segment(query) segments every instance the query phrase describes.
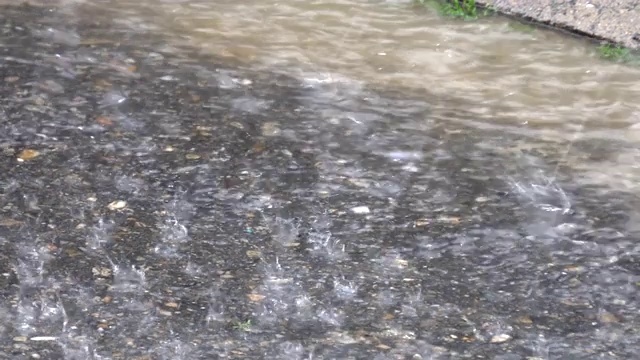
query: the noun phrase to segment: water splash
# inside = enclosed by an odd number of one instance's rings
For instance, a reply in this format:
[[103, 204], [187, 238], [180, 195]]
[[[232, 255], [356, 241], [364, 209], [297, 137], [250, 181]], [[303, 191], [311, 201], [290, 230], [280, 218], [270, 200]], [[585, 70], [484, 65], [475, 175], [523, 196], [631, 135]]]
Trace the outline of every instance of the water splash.
[[320, 232], [314, 231], [309, 233], [308, 240], [311, 245], [312, 252], [326, 258], [327, 260], [334, 261], [342, 260], [347, 258], [346, 245], [332, 235], [330, 231]]

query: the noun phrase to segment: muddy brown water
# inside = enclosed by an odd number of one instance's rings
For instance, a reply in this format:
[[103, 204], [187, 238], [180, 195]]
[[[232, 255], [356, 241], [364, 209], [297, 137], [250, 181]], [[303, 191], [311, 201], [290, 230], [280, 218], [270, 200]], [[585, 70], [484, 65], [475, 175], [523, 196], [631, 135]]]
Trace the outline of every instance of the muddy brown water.
[[[176, 43], [195, 46], [206, 54], [213, 54], [246, 63], [255, 68], [276, 69], [313, 81], [376, 85], [381, 87], [425, 90], [427, 96], [445, 96], [451, 100], [431, 104], [435, 116], [448, 117], [445, 113], [453, 108], [461, 108], [475, 116], [468, 120], [455, 119], [473, 127], [493, 129], [557, 141], [560, 145], [588, 139], [627, 141], [636, 144], [640, 139], [640, 111], [637, 104], [640, 92], [640, 68], [613, 63], [600, 59], [593, 43], [495, 17], [465, 22], [443, 18], [434, 11], [416, 6], [410, 1], [285, 1], [275, 2], [253, 1], [114, 1], [68, 2], [69, 12], [84, 6], [111, 10], [119, 25], [132, 31], [143, 29], [165, 34]], [[597, 163], [598, 170], [592, 170], [595, 164], [582, 162], [580, 151], [568, 154], [569, 163], [585, 171], [585, 182], [607, 183], [622, 188], [635, 188], [640, 173], [636, 165], [639, 154], [634, 149], [620, 152], [611, 160]]]
[[599, 60], [591, 43], [491, 17], [471, 22], [452, 21], [405, 1], [64, 1], [48, 7], [2, 9], [0, 48], [0, 170], [0, 357], [60, 359], [595, 359], [629, 358], [640, 351], [638, 197], [639, 68]]

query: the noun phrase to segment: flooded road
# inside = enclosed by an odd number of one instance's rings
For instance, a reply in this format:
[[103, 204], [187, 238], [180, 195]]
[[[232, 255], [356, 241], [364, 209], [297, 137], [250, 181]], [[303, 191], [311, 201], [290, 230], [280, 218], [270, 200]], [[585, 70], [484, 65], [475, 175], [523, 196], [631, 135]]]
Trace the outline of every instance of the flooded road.
[[640, 261], [638, 197], [638, 68], [601, 61], [586, 43], [541, 30], [524, 29], [497, 18], [459, 23], [401, 1], [281, 2], [113, 1], [98, 2], [69, 1], [54, 10], [42, 7], [4, 7], [0, 13], [0, 210], [0, 358], [34, 359], [630, 359], [640, 351]]

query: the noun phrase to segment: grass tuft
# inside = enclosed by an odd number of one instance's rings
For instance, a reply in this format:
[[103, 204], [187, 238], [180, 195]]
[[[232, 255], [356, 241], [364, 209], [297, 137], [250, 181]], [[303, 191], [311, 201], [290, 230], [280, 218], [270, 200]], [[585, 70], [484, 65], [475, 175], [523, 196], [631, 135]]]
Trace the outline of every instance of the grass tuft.
[[453, 0], [443, 4], [441, 9], [444, 15], [457, 18], [470, 19], [475, 19], [478, 17], [476, 4], [474, 0]]
[[624, 47], [617, 45], [605, 44], [598, 47], [598, 52], [602, 58], [613, 61], [624, 62], [630, 60], [631, 56], [630, 50]]
[[233, 326], [234, 329], [238, 331], [247, 332], [251, 330], [251, 326], [252, 326], [251, 320], [247, 320], [245, 321], [240, 321], [236, 322]]
[[437, 9], [441, 14], [445, 16], [467, 20], [472, 20], [476, 19], [481, 15], [485, 16], [490, 15], [492, 11], [488, 8], [480, 14], [475, 0], [415, 0], [414, 2], [419, 5], [430, 7]]

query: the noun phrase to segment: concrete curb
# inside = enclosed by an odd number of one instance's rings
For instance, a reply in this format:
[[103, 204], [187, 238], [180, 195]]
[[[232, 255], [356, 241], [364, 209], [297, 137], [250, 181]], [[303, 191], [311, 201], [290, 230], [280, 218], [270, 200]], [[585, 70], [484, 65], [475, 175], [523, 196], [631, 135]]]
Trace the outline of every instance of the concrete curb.
[[615, 43], [631, 49], [640, 49], [640, 0], [505, 0], [476, 0], [477, 4], [484, 7], [489, 7], [501, 14], [526, 20], [564, 30], [580, 35]]

